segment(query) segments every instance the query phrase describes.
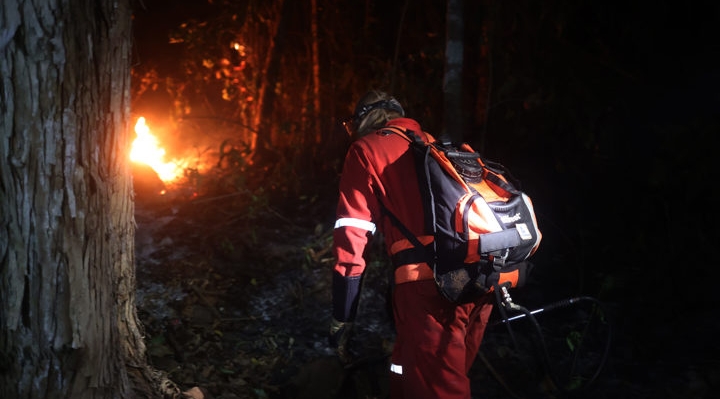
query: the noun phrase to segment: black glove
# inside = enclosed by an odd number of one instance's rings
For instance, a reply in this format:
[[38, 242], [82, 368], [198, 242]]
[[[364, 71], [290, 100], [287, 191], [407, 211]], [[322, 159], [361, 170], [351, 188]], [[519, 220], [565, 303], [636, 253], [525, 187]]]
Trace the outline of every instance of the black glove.
[[350, 363], [350, 355], [348, 349], [348, 343], [353, 323], [349, 322], [341, 322], [333, 318], [330, 325], [329, 339], [329, 343], [331, 347], [336, 349], [341, 360], [345, 363]]

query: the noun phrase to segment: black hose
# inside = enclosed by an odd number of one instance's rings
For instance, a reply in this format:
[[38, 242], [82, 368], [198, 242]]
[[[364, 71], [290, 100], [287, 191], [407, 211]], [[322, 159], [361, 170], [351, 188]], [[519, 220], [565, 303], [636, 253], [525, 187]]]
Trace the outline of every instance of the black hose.
[[546, 343], [545, 342], [544, 336], [542, 333], [541, 327], [537, 320], [529, 310], [524, 307], [517, 305], [524, 314], [530, 319], [532, 323], [535, 328], [538, 335], [539, 344], [541, 351], [542, 364], [547, 374], [550, 378], [554, 386], [559, 389], [563, 391], [562, 385], [559, 381], [552, 369], [550, 362], [550, 358]]
[[[552, 369], [550, 358], [548, 351], [540, 325], [534, 315], [539, 313], [569, 306], [584, 301], [590, 301], [600, 309], [607, 318], [607, 313], [602, 302], [592, 297], [586, 296], [564, 299], [538, 309], [531, 311], [524, 307], [513, 302], [505, 289], [505, 297], [501, 299], [500, 287], [496, 287], [496, 296], [500, 305], [499, 310], [503, 319], [491, 325], [494, 326], [501, 324], [506, 324], [516, 348], [518, 347], [514, 334], [510, 326], [510, 322], [526, 317], [530, 320], [536, 331], [538, 336], [541, 352], [540, 354], [543, 367], [554, 385], [565, 396], [571, 392], [561, 384]], [[611, 325], [608, 319], [608, 327], [607, 338], [599, 364], [592, 376], [583, 384], [583, 388], [587, 387], [595, 381], [603, 369], [609, 355], [612, 333]], [[507, 317], [506, 307], [522, 313], [512, 317]], [[572, 391], [581, 390], [581, 387]]]
[[[588, 300], [594, 302], [602, 307], [602, 303], [592, 297], [584, 296], [582, 297], [577, 297], [564, 299], [534, 310], [530, 311], [531, 315], [560, 308], [568, 307], [572, 305], [581, 301]], [[528, 316], [527, 314], [523, 313], [509, 318], [502, 317], [502, 319], [492, 324], [491, 327], [511, 322]]]

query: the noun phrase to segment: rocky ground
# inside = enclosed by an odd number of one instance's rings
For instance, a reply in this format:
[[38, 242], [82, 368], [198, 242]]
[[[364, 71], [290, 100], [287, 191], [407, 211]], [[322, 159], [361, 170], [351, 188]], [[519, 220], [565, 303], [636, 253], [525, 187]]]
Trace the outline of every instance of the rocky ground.
[[[162, 196], [138, 197], [136, 208], [137, 307], [146, 330], [149, 357], [156, 368], [166, 371], [181, 388], [202, 387], [210, 397], [221, 399], [387, 398], [387, 362], [393, 339], [392, 325], [386, 310], [387, 276], [380, 248], [376, 247], [364, 286], [354, 348], [355, 361], [343, 366], [327, 345], [326, 333], [330, 316], [330, 289], [332, 204], [321, 204], [304, 198], [289, 211], [254, 202], [252, 196], [238, 194], [211, 198], [171, 199]], [[715, 317], [694, 318], [691, 314], [674, 314], [672, 323], [689, 323], [695, 333], [678, 336], [668, 323], [642, 324], [659, 320], [646, 309], [637, 309], [638, 318], [623, 316], [630, 305], [606, 304], [602, 313], [589, 301], [536, 313], [552, 370], [564, 385], [572, 389], [592, 380], [590, 387], [574, 396], [585, 398], [709, 398], [716, 394], [720, 377], [720, 365], [717, 342], [692, 337], [709, 337], [718, 331]], [[471, 374], [475, 398], [548, 398], [561, 397], [550, 386], [534, 348], [535, 327], [526, 317], [512, 323], [512, 336], [504, 324], [491, 325]], [[519, 292], [515, 301], [535, 310], [560, 298]], [[608, 337], [607, 320], [614, 319], [611, 351], [604, 352]], [[570, 347], [588, 349], [573, 359]], [[570, 369], [576, 370], [575, 378], [562, 377]]]

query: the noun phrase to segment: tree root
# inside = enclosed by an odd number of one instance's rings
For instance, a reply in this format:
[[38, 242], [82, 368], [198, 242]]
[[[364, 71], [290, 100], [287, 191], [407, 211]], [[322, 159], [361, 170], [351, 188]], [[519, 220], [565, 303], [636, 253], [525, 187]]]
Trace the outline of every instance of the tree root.
[[205, 389], [198, 387], [193, 387], [186, 391], [182, 391], [174, 382], [170, 380], [165, 372], [155, 369], [148, 365], [144, 367], [129, 367], [128, 369], [134, 392], [137, 399], [211, 399], [211, 397]]

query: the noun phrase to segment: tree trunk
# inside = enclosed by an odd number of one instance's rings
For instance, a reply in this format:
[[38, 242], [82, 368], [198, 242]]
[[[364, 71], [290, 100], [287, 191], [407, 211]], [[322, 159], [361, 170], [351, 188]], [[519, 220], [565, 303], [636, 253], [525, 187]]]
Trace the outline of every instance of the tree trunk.
[[311, 30], [312, 52], [312, 70], [313, 82], [312, 86], [313, 98], [313, 115], [314, 121], [311, 125], [314, 129], [315, 134], [312, 143], [313, 147], [316, 145], [321, 143], [322, 135], [320, 120], [320, 87], [321, 83], [320, 74], [319, 46], [318, 29], [318, 9], [317, 0], [311, 0]]
[[493, 85], [493, 64], [492, 51], [494, 24], [497, 19], [495, 11], [497, 9], [494, 0], [484, 0], [475, 5], [481, 9], [480, 31], [481, 33], [479, 41], [478, 59], [476, 64], [477, 84], [477, 94], [474, 96], [475, 100], [474, 111], [475, 119], [474, 123], [479, 126], [485, 126], [481, 131], [475, 149], [482, 153], [485, 151], [485, 145], [488, 128], [489, 114]]
[[[131, 15], [127, 0], [48, 0], [44, 1], [4, 0], [0, 5], [0, 207], [0, 398], [136, 398], [135, 387], [143, 384], [154, 389], [153, 395], [159, 396], [156, 384], [163, 376], [148, 368], [135, 303], [134, 242], [134, 209], [129, 161], [129, 111]], [[176, 394], [178, 390], [170, 383], [169, 393]]]
[[463, 51], [464, 45], [463, 34], [464, 30], [463, 11], [463, 0], [447, 0], [447, 30], [443, 89], [444, 93], [443, 120], [443, 133], [455, 140], [463, 140], [464, 120], [462, 87], [463, 65], [464, 55]]
[[[267, 150], [272, 145], [272, 133], [268, 124], [262, 122], [270, 120], [271, 116], [267, 119], [266, 116], [272, 108], [279, 65], [278, 46], [281, 45], [282, 37], [285, 33], [283, 26], [285, 14], [281, 11], [278, 11], [280, 16], [278, 20], [268, 20], [270, 36], [269, 43], [262, 68], [262, 72], [258, 74], [260, 81], [252, 127], [255, 132], [257, 132], [254, 136], [255, 140], [251, 141], [251, 149], [256, 152], [255, 157], [262, 158], [256, 153]], [[272, 4], [272, 9], [283, 10], [286, 8], [284, 0], [277, 0], [277, 3]]]

